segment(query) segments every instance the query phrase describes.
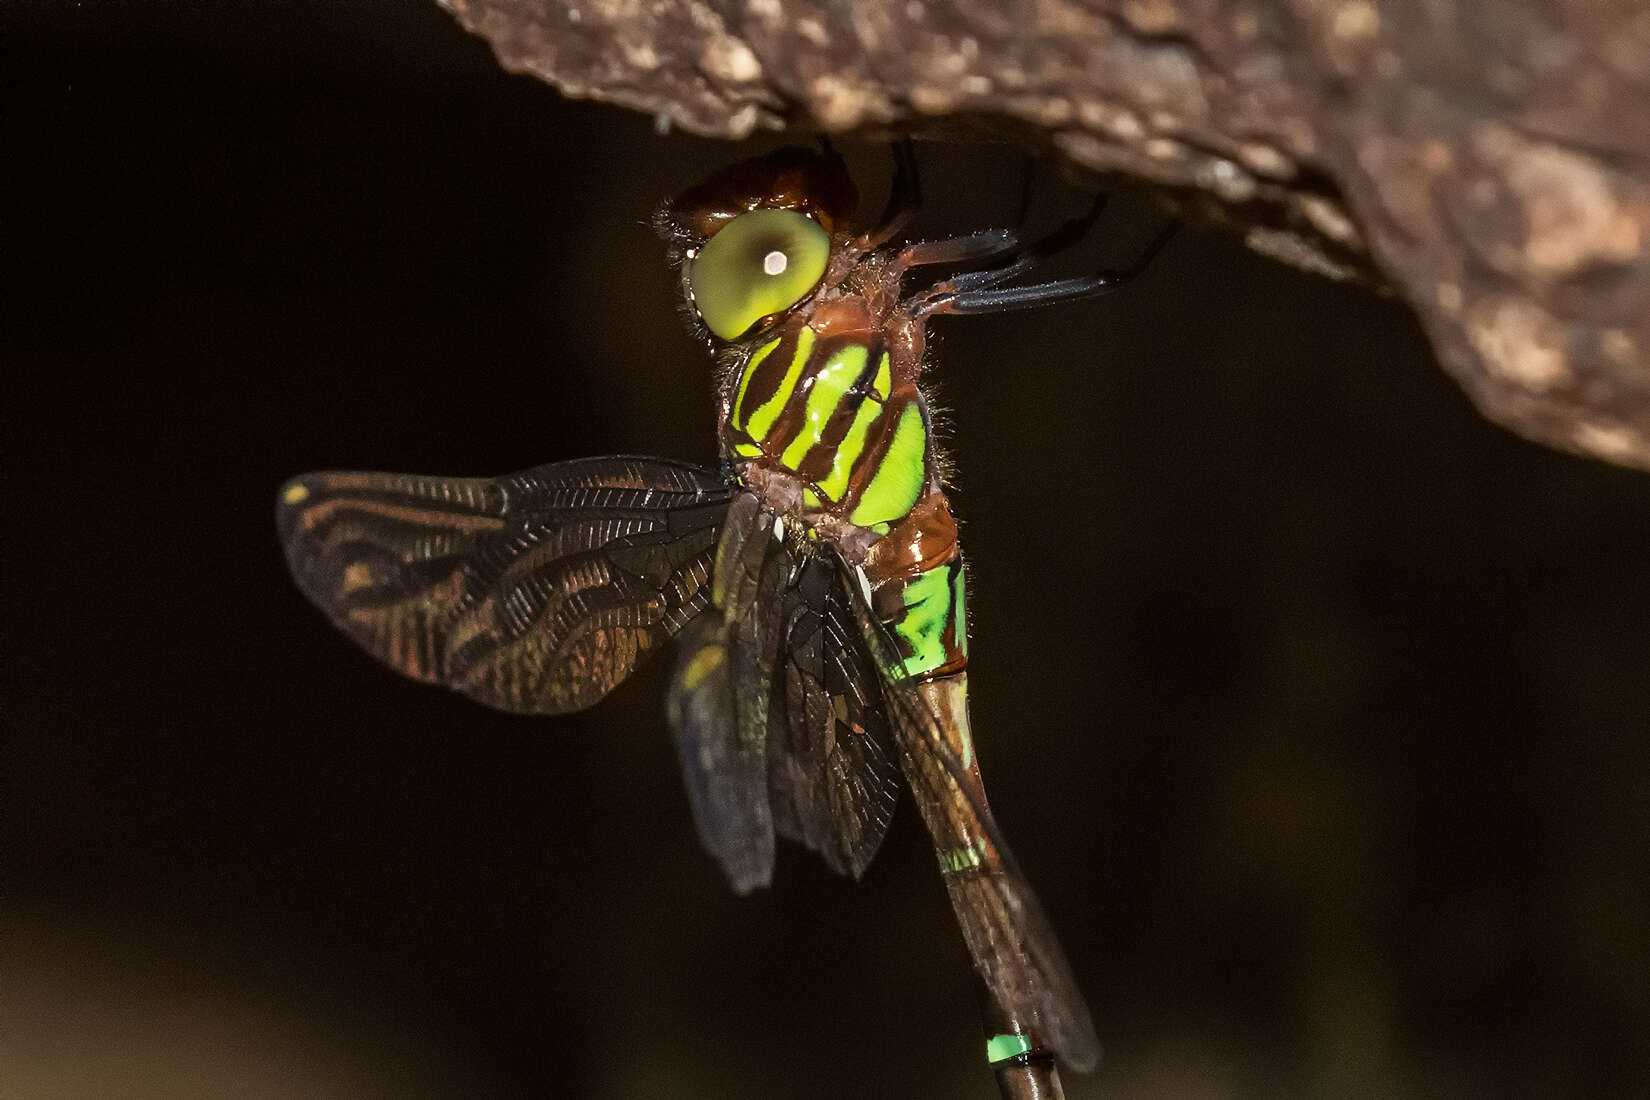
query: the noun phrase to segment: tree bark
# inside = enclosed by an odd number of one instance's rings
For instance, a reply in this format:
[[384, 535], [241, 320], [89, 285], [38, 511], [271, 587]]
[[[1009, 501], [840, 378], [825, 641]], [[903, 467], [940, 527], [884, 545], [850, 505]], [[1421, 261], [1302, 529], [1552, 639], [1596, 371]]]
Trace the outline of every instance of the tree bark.
[[1552, 446], [1650, 470], [1650, 5], [1634, 0], [749, 0], [440, 0], [468, 29], [489, 39], [505, 68], [532, 73], [568, 94], [624, 104], [701, 134], [739, 139], [758, 129], [800, 126], [831, 132], [897, 129], [952, 136], [989, 126], [1050, 143], [1077, 166], [1130, 175], [1196, 195], [1258, 250], [1332, 277], [1379, 277], [1403, 294], [1419, 315], [1441, 362], [1491, 420]]

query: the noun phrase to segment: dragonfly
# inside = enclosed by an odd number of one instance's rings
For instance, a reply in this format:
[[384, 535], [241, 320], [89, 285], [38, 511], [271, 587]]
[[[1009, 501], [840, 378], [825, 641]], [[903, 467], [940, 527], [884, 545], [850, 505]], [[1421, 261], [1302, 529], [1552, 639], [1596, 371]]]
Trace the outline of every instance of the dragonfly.
[[[1160, 239], [1131, 267], [1027, 285], [1015, 280], [1085, 234], [1101, 206], [1035, 240], [1012, 228], [896, 244], [921, 202], [914, 152], [898, 142], [888, 206], [870, 228], [855, 228], [859, 194], [836, 150], [789, 147], [735, 164], [662, 204], [653, 219], [680, 274], [685, 312], [718, 363], [719, 469], [656, 457], [618, 456], [562, 461], [495, 478], [320, 471], [293, 478], [278, 491], [277, 532], [297, 587], [343, 632], [390, 669], [508, 712], [556, 715], [592, 706], [671, 639], [678, 649], [667, 714], [699, 839], [739, 894], [770, 884], [778, 836], [811, 848], [835, 871], [859, 878], [883, 841], [903, 782], [914, 796], [971, 957], [987, 991], [987, 1056], [1005, 1096], [1059, 1096], [1056, 1061], [1085, 1072], [1100, 1058], [1091, 1017], [1058, 941], [989, 810], [969, 722], [967, 576], [923, 378], [926, 324], [936, 316], [998, 312], [1107, 293], [1144, 265]], [[908, 292], [919, 271], [952, 271]]]

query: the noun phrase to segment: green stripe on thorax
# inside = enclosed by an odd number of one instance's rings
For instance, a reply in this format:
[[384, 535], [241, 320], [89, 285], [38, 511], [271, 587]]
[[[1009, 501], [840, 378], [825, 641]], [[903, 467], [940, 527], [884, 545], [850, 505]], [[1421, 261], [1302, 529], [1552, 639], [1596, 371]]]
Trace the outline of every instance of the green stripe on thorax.
[[870, 376], [869, 364], [864, 364], [853, 388], [840, 403], [827, 436], [833, 445], [828, 456], [828, 464], [810, 468], [809, 473], [818, 479], [821, 492], [832, 501], [840, 501], [847, 490], [854, 467], [864, 455], [869, 431], [881, 414], [890, 393], [890, 354], [885, 350], [878, 355], [874, 378]]
[[851, 522], [866, 527], [879, 522], [893, 522], [903, 517], [915, 505], [927, 481], [928, 427], [920, 399], [912, 390], [904, 401], [891, 402], [884, 407], [884, 422], [891, 416], [898, 416], [890, 431], [884, 427], [886, 442], [859, 494], [858, 501], [849, 517]]
[[755, 350], [742, 368], [732, 413], [731, 422], [734, 427], [743, 429], [747, 413], [744, 407], [747, 391], [752, 378], [761, 364], [782, 342], [782, 337], [775, 337]]
[[864, 453], [868, 432], [882, 411], [882, 405], [868, 400], [861, 403], [842, 442], [836, 449], [829, 473], [820, 481], [820, 491], [833, 501], [841, 500], [847, 488], [852, 470], [859, 457]]
[[[768, 363], [769, 355], [759, 352], [746, 367], [733, 417], [734, 426], [743, 428], [752, 439], [760, 441], [766, 436], [795, 391], [803, 369], [810, 359], [816, 336], [812, 328], [803, 325], [797, 332], [795, 344], [788, 361]], [[782, 366], [783, 372], [770, 392], [763, 385], [754, 391], [749, 390], [750, 383], [759, 376], [764, 383], [773, 380], [773, 373]]]
[[860, 379], [868, 357], [868, 349], [861, 343], [842, 345], [830, 353], [823, 364], [804, 383], [806, 390], [801, 421], [781, 456], [781, 464], [790, 470], [799, 470], [808, 451], [823, 440], [826, 427], [854, 384]]

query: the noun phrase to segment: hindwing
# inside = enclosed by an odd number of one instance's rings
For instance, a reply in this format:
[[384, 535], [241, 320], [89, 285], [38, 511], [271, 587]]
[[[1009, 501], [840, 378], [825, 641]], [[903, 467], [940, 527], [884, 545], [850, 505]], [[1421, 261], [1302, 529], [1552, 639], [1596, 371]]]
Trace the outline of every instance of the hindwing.
[[835, 556], [816, 553], [807, 556], [786, 596], [782, 612], [781, 642], [768, 726], [769, 792], [777, 831], [819, 853], [834, 871], [859, 877], [874, 856], [887, 829], [898, 798], [900, 773], [883, 710], [882, 687], [877, 669], [860, 637], [845, 576]]
[[684, 634], [667, 709], [693, 816], [702, 845], [720, 865], [738, 894], [770, 884], [774, 860], [774, 831], [767, 786], [766, 717], [778, 639], [780, 597], [789, 579], [790, 559], [776, 533], [775, 517], [764, 511], [757, 497], [747, 492], [737, 494], [729, 508], [714, 562], [710, 607]]

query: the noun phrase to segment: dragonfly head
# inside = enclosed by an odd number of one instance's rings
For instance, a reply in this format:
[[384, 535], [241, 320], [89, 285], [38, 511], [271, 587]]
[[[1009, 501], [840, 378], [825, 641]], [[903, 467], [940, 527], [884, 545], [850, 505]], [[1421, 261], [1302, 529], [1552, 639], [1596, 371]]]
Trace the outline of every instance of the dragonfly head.
[[831, 256], [833, 234], [853, 215], [859, 197], [840, 157], [833, 152], [790, 147], [734, 164], [662, 205], [655, 217], [655, 226], [671, 245], [673, 261], [681, 265], [685, 298], [697, 319], [719, 340], [732, 341], [767, 325], [809, 296], [824, 278]]
[[811, 217], [831, 233], [852, 217], [859, 203], [858, 193], [839, 154], [832, 150], [819, 150], [791, 146], [730, 165], [664, 203], [656, 214], [655, 225], [666, 238], [705, 242], [738, 216], [756, 210], [793, 210]]

